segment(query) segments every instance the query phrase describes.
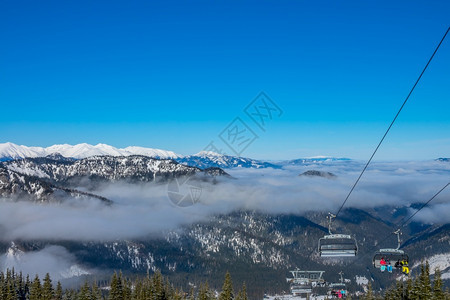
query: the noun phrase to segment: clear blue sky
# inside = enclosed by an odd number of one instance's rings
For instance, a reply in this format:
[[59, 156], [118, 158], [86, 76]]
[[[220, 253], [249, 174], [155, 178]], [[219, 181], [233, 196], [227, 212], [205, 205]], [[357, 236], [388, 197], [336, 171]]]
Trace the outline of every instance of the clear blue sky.
[[[106, 143], [118, 147], [134, 145], [172, 150], [184, 155], [200, 151], [236, 117], [241, 117], [260, 137], [244, 151], [243, 156], [271, 159], [293, 158], [317, 155], [328, 155], [367, 159], [450, 23], [450, 1], [131, 1], [7, 1], [0, 2], [0, 99], [1, 103], [0, 140], [33, 146], [47, 146], [58, 143]], [[442, 46], [378, 154], [377, 159], [430, 159], [450, 154], [450, 35]], [[265, 91], [283, 111], [282, 116], [271, 121], [263, 133], [242, 111], [260, 91]]]

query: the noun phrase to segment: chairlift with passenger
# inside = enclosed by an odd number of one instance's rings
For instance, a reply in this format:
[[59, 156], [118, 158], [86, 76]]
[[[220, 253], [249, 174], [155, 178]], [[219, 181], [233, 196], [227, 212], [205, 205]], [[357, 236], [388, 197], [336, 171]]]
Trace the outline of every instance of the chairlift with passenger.
[[376, 252], [373, 258], [373, 266], [376, 268], [380, 269], [383, 265], [380, 263], [381, 259], [387, 260], [391, 262], [393, 264], [396, 262], [404, 262], [409, 263], [409, 258], [407, 254], [402, 250], [399, 249], [401, 244], [400, 236], [401, 234], [400, 230], [398, 230], [393, 233], [397, 235], [397, 242], [398, 240], [397, 248], [380, 249], [380, 250]]

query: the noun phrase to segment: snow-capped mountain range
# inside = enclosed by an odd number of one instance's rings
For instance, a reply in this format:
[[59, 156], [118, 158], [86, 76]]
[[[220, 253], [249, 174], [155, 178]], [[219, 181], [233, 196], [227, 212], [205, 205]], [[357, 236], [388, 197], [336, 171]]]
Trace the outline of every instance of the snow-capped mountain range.
[[59, 154], [65, 157], [69, 157], [79, 159], [94, 156], [110, 155], [111, 156], [121, 156], [140, 155], [163, 159], [173, 159], [181, 157], [181, 156], [171, 151], [133, 146], [122, 148], [116, 148], [112, 146], [104, 144], [91, 145], [85, 143], [74, 145], [64, 144], [51, 146], [46, 148], [40, 147], [30, 147], [22, 145], [18, 145], [8, 142], [6, 143], [0, 143], [0, 160], [7, 160], [23, 158], [43, 157], [55, 154]]
[[82, 159], [95, 156], [105, 156], [124, 157], [137, 155], [160, 159], [172, 159], [181, 164], [202, 169], [214, 167], [226, 169], [231, 168], [272, 168], [276, 169], [291, 165], [298, 165], [324, 163], [338, 161], [351, 161], [345, 158], [321, 157], [305, 158], [294, 160], [282, 161], [274, 163], [244, 157], [240, 157], [221, 154], [209, 151], [202, 151], [196, 154], [184, 156], [171, 151], [133, 146], [122, 148], [116, 148], [112, 146], [104, 144], [91, 145], [86, 143], [74, 145], [63, 144], [61, 145], [54, 145], [46, 148], [40, 147], [30, 147], [7, 142], [9, 143], [0, 143], [0, 162], [26, 158], [45, 157], [60, 160], [73, 160]]

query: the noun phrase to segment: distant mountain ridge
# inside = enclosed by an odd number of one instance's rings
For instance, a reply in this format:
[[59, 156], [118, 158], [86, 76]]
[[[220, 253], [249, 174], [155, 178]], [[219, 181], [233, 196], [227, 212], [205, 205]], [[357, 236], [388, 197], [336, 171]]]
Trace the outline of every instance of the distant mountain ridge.
[[342, 158], [328, 157], [320, 156], [318, 157], [302, 158], [291, 160], [283, 161], [279, 164], [284, 165], [290, 165], [309, 164], [326, 163], [331, 162], [342, 161], [346, 162], [347, 161], [351, 161], [351, 159], [347, 158]]
[[316, 157], [282, 161], [274, 163], [250, 158], [226, 155], [208, 151], [202, 151], [196, 154], [184, 156], [171, 151], [133, 146], [122, 148], [118, 148], [105, 144], [90, 145], [85, 143], [74, 145], [64, 144], [51, 146], [46, 148], [40, 147], [29, 147], [8, 142], [6, 143], [0, 143], [0, 161], [7, 161], [28, 158], [46, 157], [57, 160], [65, 160], [70, 161], [76, 159], [80, 159], [97, 156], [115, 156], [113, 157], [140, 155], [158, 159], [172, 159], [184, 165], [203, 169], [212, 167], [224, 169], [235, 168], [268, 168], [279, 169], [289, 165], [295, 165], [314, 164], [338, 161], [351, 161], [348, 158]]

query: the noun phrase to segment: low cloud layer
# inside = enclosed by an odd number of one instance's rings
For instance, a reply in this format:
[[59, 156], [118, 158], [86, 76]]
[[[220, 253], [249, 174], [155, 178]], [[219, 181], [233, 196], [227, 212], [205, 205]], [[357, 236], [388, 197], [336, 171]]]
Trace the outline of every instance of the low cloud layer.
[[[173, 230], [185, 225], [204, 220], [215, 214], [226, 213], [238, 209], [258, 210], [270, 213], [289, 213], [302, 214], [309, 211], [336, 211], [349, 191], [351, 186], [361, 170], [363, 164], [354, 162], [336, 162], [336, 163], [302, 166], [291, 166], [281, 170], [265, 169], [235, 169], [227, 171], [236, 179], [223, 180], [215, 185], [203, 183], [200, 203], [190, 207], [180, 208], [173, 205], [167, 197], [167, 185], [117, 183], [101, 186], [93, 192], [106, 197], [116, 202], [112, 207], [95, 200], [73, 200], [58, 204], [32, 204], [28, 202], [12, 202], [4, 201], [0, 203], [0, 238], [6, 241], [18, 239], [27, 240], [53, 240], [102, 241], [121, 239], [135, 239], [158, 235], [168, 230]], [[371, 166], [348, 201], [347, 207], [368, 208], [386, 205], [406, 206], [412, 203], [425, 202], [450, 179], [450, 164], [439, 162], [402, 162], [400, 163], [376, 163]], [[450, 190], [442, 193], [429, 208], [423, 210], [415, 217], [423, 222], [446, 223], [450, 221]], [[311, 169], [333, 172], [338, 177], [332, 180], [318, 177], [299, 177], [298, 174]]]
[[50, 273], [53, 280], [59, 280], [76, 276], [89, 274], [89, 272], [79, 267], [75, 262], [74, 256], [67, 251], [64, 247], [51, 245], [39, 251], [34, 251], [25, 253], [16, 249], [5, 254], [0, 257], [0, 266], [3, 271], [8, 268], [22, 271], [25, 274], [29, 274], [33, 276], [37, 274], [42, 280], [46, 273]]

